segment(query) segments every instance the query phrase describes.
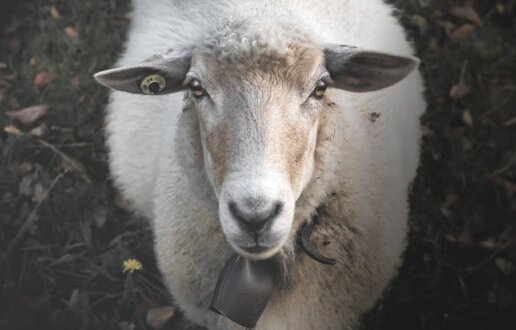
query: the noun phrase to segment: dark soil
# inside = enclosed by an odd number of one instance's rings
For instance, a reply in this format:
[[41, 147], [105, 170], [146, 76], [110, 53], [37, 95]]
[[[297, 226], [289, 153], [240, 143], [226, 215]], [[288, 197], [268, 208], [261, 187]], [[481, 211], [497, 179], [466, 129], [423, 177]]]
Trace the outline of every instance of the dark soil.
[[[42, 0], [26, 1], [1, 0], [0, 5], [0, 259], [0, 329], [148, 329], [144, 316], [150, 308], [173, 304], [162, 283], [153, 257], [151, 232], [145, 223], [130, 213], [109, 179], [103, 132], [104, 109], [108, 91], [91, 80], [94, 72], [111, 67], [121, 50], [130, 19], [128, 0]], [[411, 231], [404, 264], [399, 275], [381, 303], [365, 317], [363, 329], [516, 329], [516, 0], [474, 1], [470, 11], [464, 1], [392, 0], [401, 11], [399, 15], [416, 46], [427, 88], [428, 110], [422, 119], [425, 133], [422, 145], [422, 163], [411, 194]], [[14, 118], [7, 113], [35, 105], [46, 105], [48, 112], [39, 118]], [[143, 270], [123, 273], [122, 262], [133, 257], [143, 263]], [[186, 325], [178, 312], [168, 327], [183, 329]]]

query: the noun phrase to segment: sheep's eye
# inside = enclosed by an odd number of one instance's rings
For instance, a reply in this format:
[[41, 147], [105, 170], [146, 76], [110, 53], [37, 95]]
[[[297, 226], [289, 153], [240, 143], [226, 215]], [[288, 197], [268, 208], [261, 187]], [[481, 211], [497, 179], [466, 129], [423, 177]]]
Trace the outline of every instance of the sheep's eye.
[[194, 79], [190, 82], [189, 86], [195, 98], [200, 98], [204, 96], [205, 96], [205, 91], [201, 84], [199, 80], [195, 79]]
[[315, 98], [319, 99], [323, 97], [325, 92], [327, 88], [327, 83], [323, 80], [319, 80], [317, 83], [315, 88], [311, 96], [315, 97]]

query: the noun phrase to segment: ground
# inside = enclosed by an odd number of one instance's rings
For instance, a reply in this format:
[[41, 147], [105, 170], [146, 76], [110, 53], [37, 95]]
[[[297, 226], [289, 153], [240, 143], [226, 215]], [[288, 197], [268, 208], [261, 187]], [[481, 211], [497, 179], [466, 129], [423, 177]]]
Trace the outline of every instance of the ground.
[[[152, 307], [174, 305], [161, 282], [152, 252], [152, 235], [146, 223], [130, 213], [109, 178], [103, 132], [104, 109], [108, 91], [91, 80], [94, 72], [111, 67], [120, 52], [130, 19], [128, 0], [46, 0], [24, 1], [3, 0], [0, 5], [0, 329], [149, 329], [145, 316]], [[422, 162], [412, 189], [409, 245], [400, 274], [377, 307], [365, 316], [362, 329], [516, 329], [516, 0], [474, 1], [391, 0], [400, 10], [399, 15], [416, 47], [427, 86], [428, 111], [423, 117]], [[168, 324], [168, 328], [186, 328], [177, 311]], [[132, 258], [141, 262], [142, 270], [135, 262], [124, 270], [123, 262]]]

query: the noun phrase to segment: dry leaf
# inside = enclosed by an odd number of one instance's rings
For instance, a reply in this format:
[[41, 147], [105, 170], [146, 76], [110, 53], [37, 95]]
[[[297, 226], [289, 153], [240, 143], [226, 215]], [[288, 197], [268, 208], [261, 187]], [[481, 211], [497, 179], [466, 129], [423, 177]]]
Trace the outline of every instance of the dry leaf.
[[97, 205], [94, 210], [93, 213], [93, 218], [97, 228], [102, 228], [105, 223], [107, 219], [107, 211], [108, 211], [106, 207], [101, 205]]
[[0, 80], [0, 88], [3, 89], [7, 89], [11, 87], [11, 84], [4, 80]]
[[114, 199], [113, 203], [114, 201], [115, 206], [121, 209], [128, 211], [130, 210], [129, 204], [127, 202], [117, 190], [115, 193]]
[[44, 105], [38, 105], [36, 106], [32, 106], [22, 109], [18, 111], [12, 111], [6, 112], [6, 115], [10, 117], [15, 119], [24, 124], [30, 124], [36, 121], [40, 118], [44, 116], [48, 113], [48, 107]]
[[449, 94], [451, 98], [456, 99], [460, 99], [462, 98], [470, 95], [472, 91], [472, 88], [467, 85], [463, 83], [459, 83], [452, 86]]
[[464, 39], [473, 33], [476, 28], [474, 25], [470, 24], [465, 24], [453, 30], [449, 35], [451, 40], [456, 41], [458, 41]]
[[450, 36], [452, 33], [456, 28], [456, 27], [453, 23], [446, 21], [440, 21], [439, 24], [445, 31], [448, 36]]
[[84, 165], [77, 160], [71, 157], [65, 155], [61, 155], [62, 157], [61, 167], [66, 171], [72, 172], [76, 172], [80, 174], [82, 179], [87, 183], [90, 184], [92, 183], [91, 179], [88, 176], [85, 168]]
[[128, 321], [123, 321], [118, 324], [120, 330], [135, 330], [136, 327], [135, 324], [127, 322]]
[[85, 167], [79, 161], [68, 156], [66, 157], [68, 158], [63, 158], [63, 160], [61, 164], [61, 166], [65, 171], [78, 172], [83, 172], [85, 171]]
[[489, 238], [487, 239], [482, 241], [478, 244], [483, 248], [488, 250], [492, 250], [497, 247], [497, 243], [493, 238]]
[[414, 15], [410, 17], [410, 20], [411, 24], [417, 27], [420, 33], [421, 34], [425, 34], [428, 29], [428, 23], [426, 19], [422, 16], [418, 15]]
[[471, 2], [468, 2], [463, 5], [464, 6], [451, 8], [449, 12], [454, 16], [461, 18], [463, 18], [472, 22], [478, 26], [482, 26], [482, 21], [480, 17], [473, 7]]
[[11, 125], [9, 125], [4, 127], [4, 131], [9, 134], [18, 135], [23, 135], [23, 132], [16, 127], [17, 126]]
[[50, 14], [52, 18], [56, 20], [61, 19], [61, 16], [55, 5], [52, 5], [50, 9]]
[[0, 62], [0, 70], [3, 70], [8, 68], [7, 64], [5, 63]]
[[34, 79], [33, 84], [38, 87], [40, 87], [44, 86], [48, 84], [57, 78], [59, 76], [55, 73], [50, 71], [42, 71], [37, 74]]
[[457, 236], [456, 235], [457, 242], [464, 245], [469, 245], [473, 242], [473, 238], [470, 234], [469, 232], [464, 231]]
[[495, 263], [498, 268], [503, 274], [508, 275], [515, 271], [515, 266], [510, 262], [505, 259], [501, 258], [496, 258], [495, 261]]
[[29, 62], [29, 65], [34, 66], [37, 64], [37, 60], [36, 57], [32, 56]]
[[503, 188], [506, 189], [507, 193], [513, 195], [511, 194], [516, 193], [516, 184], [512, 182], [507, 180], [500, 177], [494, 177], [491, 179], [495, 182], [494, 183]]
[[73, 27], [69, 26], [65, 28], [64, 31], [65, 34], [69, 39], [74, 40], [78, 38], [78, 33]]
[[16, 171], [19, 173], [24, 174], [29, 172], [32, 171], [33, 167], [33, 165], [27, 161], [23, 161], [22, 163], [16, 166]]
[[154, 329], [159, 329], [163, 327], [169, 319], [171, 319], [175, 314], [176, 309], [172, 306], [165, 306], [167, 307], [152, 308], [147, 311], [146, 320], [147, 324]]
[[45, 134], [47, 130], [47, 126], [44, 124], [42, 124], [32, 129], [29, 133], [32, 136], [41, 137]]
[[32, 200], [39, 203], [45, 200], [47, 197], [48, 190], [45, 189], [40, 183], [36, 183], [34, 186], [32, 196]]
[[505, 11], [505, 7], [504, 4], [501, 3], [497, 3], [496, 5], [496, 9], [499, 14], [502, 15], [503, 15]]
[[445, 207], [449, 207], [453, 205], [457, 202], [459, 201], [460, 197], [454, 194], [447, 194], [446, 196]]
[[79, 306], [80, 302], [80, 293], [78, 288], [77, 288], [73, 290], [69, 300], [67, 303], [71, 308], [76, 308]]
[[468, 126], [473, 126], [474, 122], [471, 114], [469, 110], [464, 110], [463, 114], [462, 115], [462, 119], [464, 123]]
[[507, 127], [508, 127], [512, 126], [516, 124], [516, 117], [514, 117], [504, 122], [504, 126]]
[[457, 241], [457, 239], [451, 234], [448, 233], [444, 235], [445, 240], [450, 243], [456, 243]]

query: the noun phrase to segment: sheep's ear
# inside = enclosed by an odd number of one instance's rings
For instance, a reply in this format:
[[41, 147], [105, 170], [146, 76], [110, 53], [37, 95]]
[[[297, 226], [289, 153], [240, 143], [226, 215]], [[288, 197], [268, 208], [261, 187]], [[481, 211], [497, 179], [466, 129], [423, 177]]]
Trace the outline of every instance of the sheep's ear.
[[168, 50], [152, 56], [139, 65], [122, 67], [99, 72], [94, 75], [95, 80], [103, 85], [113, 89], [136, 94], [166, 94], [176, 92], [184, 89], [183, 83], [189, 70], [191, 63], [191, 52], [184, 50]]
[[338, 45], [332, 45], [324, 49], [326, 63], [326, 67], [337, 88], [355, 92], [366, 92], [379, 90], [390, 86], [402, 80], [418, 67], [420, 61], [417, 58], [409, 56], [399, 56], [364, 50], [348, 46]]

